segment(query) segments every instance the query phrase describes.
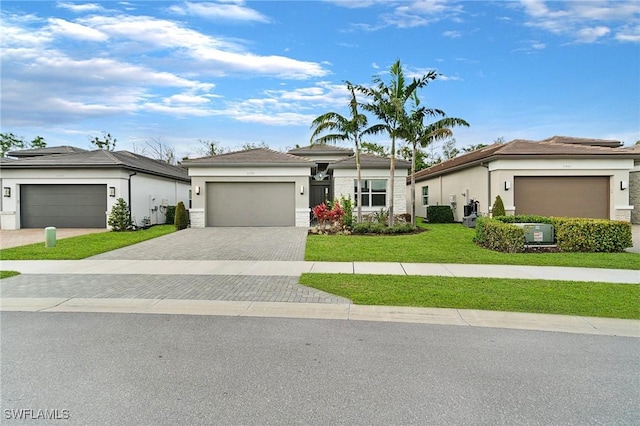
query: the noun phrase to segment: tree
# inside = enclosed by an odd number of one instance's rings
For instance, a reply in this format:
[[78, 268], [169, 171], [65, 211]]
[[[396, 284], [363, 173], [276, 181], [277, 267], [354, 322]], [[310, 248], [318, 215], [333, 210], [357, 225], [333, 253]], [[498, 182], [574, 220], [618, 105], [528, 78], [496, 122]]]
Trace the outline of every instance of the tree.
[[386, 148], [383, 145], [371, 142], [366, 142], [362, 141], [361, 144], [361, 152], [366, 153], [377, 155], [384, 157], [390, 156]]
[[205, 156], [210, 156], [219, 155], [225, 152], [225, 149], [221, 145], [219, 141], [211, 140], [204, 140], [200, 139], [199, 142], [201, 146], [197, 150], [198, 154]]
[[448, 160], [454, 158], [460, 154], [460, 152], [456, 147], [456, 142], [455, 138], [451, 138], [444, 142], [443, 147], [442, 149], [443, 153], [444, 160]]
[[369, 97], [370, 102], [364, 105], [364, 109], [370, 112], [384, 123], [372, 126], [370, 133], [387, 133], [391, 139], [390, 164], [389, 226], [392, 226], [394, 221], [394, 197], [396, 138], [401, 137], [402, 124], [407, 115], [406, 108], [406, 103], [418, 89], [423, 87], [431, 80], [435, 79], [437, 74], [434, 70], [419, 78], [413, 78], [409, 84], [406, 83], [400, 60], [397, 60], [390, 68], [390, 80], [387, 85], [378, 75], [373, 79], [374, 87], [356, 86], [357, 90]]
[[118, 198], [111, 211], [108, 218], [108, 225], [116, 232], [125, 231], [131, 229], [133, 223], [131, 217], [129, 208], [126, 202], [123, 198]]
[[350, 118], [347, 118], [335, 112], [328, 112], [314, 119], [310, 127], [314, 129], [310, 139], [310, 144], [323, 144], [350, 141], [354, 144], [355, 149], [356, 173], [356, 192], [357, 214], [357, 223], [362, 221], [361, 173], [360, 148], [360, 142], [362, 137], [368, 130], [367, 126], [368, 122], [367, 117], [359, 112], [354, 87], [351, 83], [346, 82], [351, 98], [349, 102]]
[[260, 141], [260, 143], [258, 143], [246, 142], [241, 145], [241, 149], [244, 150], [258, 149], [260, 148], [269, 149], [269, 146], [264, 141]]
[[177, 204], [175, 212], [174, 223], [176, 230], [180, 230], [188, 228], [189, 218], [188, 213], [183, 202], [181, 201]]
[[489, 145], [483, 144], [473, 144], [462, 148], [462, 152], [467, 153], [473, 152], [484, 148], [488, 146]]
[[90, 143], [97, 147], [99, 149], [104, 149], [110, 151], [114, 151], [117, 140], [110, 135], [110, 133], [103, 132], [103, 136], [102, 139], [96, 136], [90, 139]]
[[500, 196], [501, 195], [497, 195], [493, 205], [492, 208], [492, 217], [503, 216], [507, 215], [506, 214], [503, 201]]
[[6, 153], [12, 150], [17, 149], [40, 149], [46, 147], [46, 143], [43, 137], [37, 136], [29, 143], [25, 143], [22, 137], [18, 137], [12, 133], [0, 133], [0, 157], [6, 156]]
[[144, 155], [149, 155], [151, 158], [171, 164], [175, 164], [176, 162], [175, 149], [166, 145], [159, 139], [152, 138], [149, 140], [145, 141], [146, 146], [142, 151]]
[[[457, 126], [470, 126], [465, 120], [459, 118], [447, 117], [443, 110], [420, 107], [420, 99], [415, 91], [412, 96], [414, 108], [411, 113], [403, 118], [401, 132], [401, 136], [411, 144], [411, 200], [411, 214], [412, 224], [416, 225], [415, 210], [415, 189], [416, 155], [418, 146], [425, 148], [435, 141], [451, 138], [453, 134], [451, 128]], [[425, 125], [424, 120], [429, 117], [443, 117], [431, 124]]]

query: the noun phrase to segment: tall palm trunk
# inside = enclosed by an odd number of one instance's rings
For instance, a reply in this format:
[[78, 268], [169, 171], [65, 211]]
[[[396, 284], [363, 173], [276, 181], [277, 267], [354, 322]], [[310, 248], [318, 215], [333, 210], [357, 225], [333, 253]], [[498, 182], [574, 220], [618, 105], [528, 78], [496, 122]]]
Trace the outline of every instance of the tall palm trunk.
[[395, 182], [395, 136], [392, 136], [392, 140], [390, 162], [390, 188], [389, 195], [390, 193], [389, 208], [389, 226], [394, 226], [394, 196], [395, 190], [394, 192]]
[[361, 172], [360, 151], [359, 142], [356, 137], [355, 146], [356, 144], [355, 156], [356, 160], [357, 182], [356, 196], [357, 210], [357, 221], [358, 223], [362, 222], [362, 207], [361, 184]]
[[412, 208], [411, 215], [411, 222], [413, 226], [416, 226], [416, 214], [415, 185], [416, 153], [417, 148], [415, 140], [413, 143], [413, 147], [411, 159], [411, 187], [410, 185], [411, 191], [411, 204]]

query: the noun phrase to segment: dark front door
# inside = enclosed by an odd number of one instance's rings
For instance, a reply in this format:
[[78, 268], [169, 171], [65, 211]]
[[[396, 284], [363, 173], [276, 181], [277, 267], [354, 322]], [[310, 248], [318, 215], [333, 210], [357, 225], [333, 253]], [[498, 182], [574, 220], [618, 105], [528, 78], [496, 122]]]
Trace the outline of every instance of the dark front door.
[[310, 204], [311, 208], [330, 200], [330, 185], [329, 181], [314, 182], [312, 181], [310, 188], [311, 191], [310, 196]]

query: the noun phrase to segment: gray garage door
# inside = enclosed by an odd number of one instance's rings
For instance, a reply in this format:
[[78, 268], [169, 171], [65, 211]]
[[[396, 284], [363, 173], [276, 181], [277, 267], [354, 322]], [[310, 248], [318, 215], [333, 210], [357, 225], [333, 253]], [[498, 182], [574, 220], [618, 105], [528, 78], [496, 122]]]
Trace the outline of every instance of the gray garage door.
[[569, 177], [547, 176], [523, 177], [515, 176], [514, 181], [514, 202], [517, 214], [535, 214], [547, 216], [559, 216], [589, 218], [609, 218], [609, 176], [581, 176]]
[[231, 227], [236, 226], [295, 226], [295, 184], [291, 182], [259, 182], [253, 183], [243, 182], [241, 183], [208, 183], [206, 190], [207, 201], [206, 206], [207, 226]]
[[21, 223], [21, 228], [41, 228], [49, 226], [54, 226], [60, 228], [106, 228], [107, 192], [107, 185], [21, 185], [20, 189]]

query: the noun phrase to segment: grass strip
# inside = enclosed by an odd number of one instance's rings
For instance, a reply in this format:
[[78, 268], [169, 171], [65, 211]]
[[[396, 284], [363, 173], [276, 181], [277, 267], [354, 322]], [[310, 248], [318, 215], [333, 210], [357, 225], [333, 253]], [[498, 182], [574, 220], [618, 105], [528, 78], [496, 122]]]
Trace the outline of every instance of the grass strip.
[[354, 304], [469, 309], [555, 314], [630, 319], [640, 319], [640, 285], [566, 281], [523, 279], [473, 278], [431, 276], [394, 276], [339, 274], [324, 274], [304, 273], [300, 280], [301, 284], [350, 299]]
[[12, 277], [18, 275], [20, 275], [20, 272], [16, 271], [0, 271], [0, 279]]
[[477, 246], [473, 241], [476, 230], [464, 227], [460, 224], [420, 224], [428, 230], [419, 234], [407, 235], [377, 236], [308, 235], [305, 256], [306, 261], [369, 262], [443, 263], [556, 266], [640, 270], [640, 254], [626, 252], [616, 253], [503, 253], [490, 250]]
[[55, 247], [46, 248], [44, 242], [0, 250], [0, 259], [5, 260], [72, 260], [83, 259], [95, 255], [127, 246], [174, 232], [176, 228], [172, 225], [157, 225], [144, 230], [121, 232], [107, 232], [84, 235], [57, 240]]

